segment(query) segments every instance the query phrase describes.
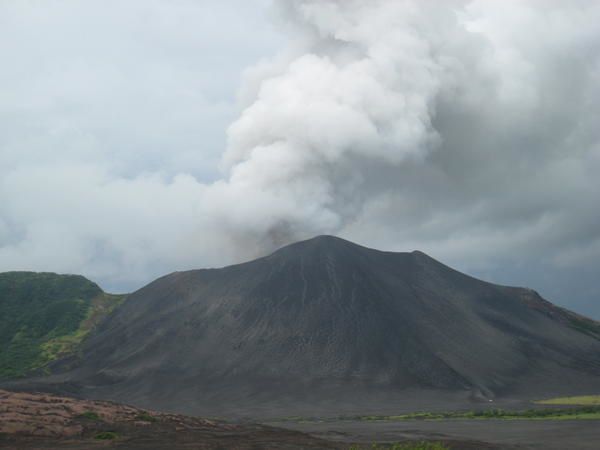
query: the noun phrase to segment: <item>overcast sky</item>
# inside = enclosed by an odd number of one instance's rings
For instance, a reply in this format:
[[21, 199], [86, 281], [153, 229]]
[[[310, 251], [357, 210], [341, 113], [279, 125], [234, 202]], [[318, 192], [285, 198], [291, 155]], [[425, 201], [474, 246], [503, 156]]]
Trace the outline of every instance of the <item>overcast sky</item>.
[[402, 251], [418, 249], [465, 272], [495, 282], [533, 287], [551, 301], [600, 319], [600, 2], [593, 0], [450, 0], [443, 2], [407, 0], [292, 0], [269, 1], [153, 0], [108, 1], [46, 0], [0, 0], [0, 270], [42, 270], [85, 274], [109, 291], [131, 291], [169, 271], [226, 265], [265, 254], [286, 243], [318, 234], [335, 234], [375, 248]]

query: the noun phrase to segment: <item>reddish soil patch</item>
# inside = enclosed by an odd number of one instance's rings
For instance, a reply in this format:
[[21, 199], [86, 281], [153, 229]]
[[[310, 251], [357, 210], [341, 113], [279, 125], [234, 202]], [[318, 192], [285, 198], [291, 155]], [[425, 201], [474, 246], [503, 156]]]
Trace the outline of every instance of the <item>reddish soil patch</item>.
[[111, 402], [83, 400], [36, 393], [19, 393], [0, 390], [0, 448], [20, 449], [86, 449], [100, 447], [136, 449], [232, 449], [342, 449], [348, 446], [322, 440], [299, 432], [258, 425], [239, 425], [199, 418], [144, 410]]

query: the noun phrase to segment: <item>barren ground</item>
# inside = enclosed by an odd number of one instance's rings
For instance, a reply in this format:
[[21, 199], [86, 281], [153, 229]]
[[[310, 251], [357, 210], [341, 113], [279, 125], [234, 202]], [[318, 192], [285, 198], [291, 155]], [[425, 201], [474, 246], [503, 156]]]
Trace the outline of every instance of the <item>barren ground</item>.
[[[488, 442], [497, 446], [491, 448], [534, 450], [598, 450], [600, 446], [600, 421], [593, 420], [435, 420], [427, 421], [377, 422], [353, 421], [318, 423], [283, 423], [283, 427], [308, 433], [314, 436], [338, 441], [355, 442], [391, 442], [426, 439], [466, 441], [471, 440]], [[473, 447], [481, 450], [486, 447]]]

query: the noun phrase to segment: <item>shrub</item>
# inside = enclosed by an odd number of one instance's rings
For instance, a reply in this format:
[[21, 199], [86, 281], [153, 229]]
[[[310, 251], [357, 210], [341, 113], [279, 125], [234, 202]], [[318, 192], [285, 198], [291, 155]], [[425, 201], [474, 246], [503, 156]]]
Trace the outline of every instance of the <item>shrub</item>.
[[158, 419], [155, 417], [146, 412], [145, 412], [138, 414], [136, 417], [137, 420], [148, 422], [156, 422]]
[[95, 439], [102, 440], [113, 440], [117, 438], [118, 437], [117, 433], [110, 431], [106, 431], [104, 432], [100, 432], [95, 435]]
[[92, 411], [84, 411], [79, 417], [84, 419], [93, 420], [101, 420], [99, 415], [96, 412]]

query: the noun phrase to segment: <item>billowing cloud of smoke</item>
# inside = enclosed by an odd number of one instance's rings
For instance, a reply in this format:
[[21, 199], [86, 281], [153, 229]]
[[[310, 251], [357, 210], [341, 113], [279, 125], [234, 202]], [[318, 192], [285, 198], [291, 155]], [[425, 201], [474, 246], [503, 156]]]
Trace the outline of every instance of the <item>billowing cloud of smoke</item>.
[[227, 187], [241, 198], [246, 191], [251, 199], [261, 199], [266, 216], [256, 229], [257, 233], [285, 230], [288, 238], [340, 230], [356, 215], [364, 201], [360, 192], [365, 176], [363, 163], [374, 162], [398, 166], [408, 159], [419, 159], [439, 141], [431, 122], [434, 111], [434, 101], [440, 87], [441, 66], [432, 56], [433, 48], [427, 37], [427, 27], [422, 25], [421, 12], [414, 5], [391, 2], [282, 2], [287, 17], [301, 37], [285, 60], [263, 69], [268, 73], [255, 87], [250, 104], [229, 130], [230, 144], [224, 157], [224, 163], [231, 173]]
[[[527, 273], [543, 286], [546, 271], [572, 271], [585, 279], [586, 300], [600, 292], [585, 276], [600, 265], [600, 176], [600, 20], [600, 4], [594, 0], [558, 1], [516, 1], [458, 0], [439, 2], [416, 0], [282, 0], [276, 4], [279, 19], [290, 35], [289, 45], [280, 55], [247, 71], [241, 92], [242, 112], [228, 130], [228, 145], [221, 161], [222, 177], [206, 183], [183, 171], [123, 170], [110, 163], [75, 157], [54, 164], [51, 159], [20, 164], [24, 160], [14, 156], [0, 183], [0, 268], [28, 267], [83, 272], [112, 282], [142, 280], [166, 270], [226, 263], [258, 255], [286, 242], [322, 233], [335, 233], [371, 246], [400, 250], [419, 248], [461, 268], [499, 280], [519, 279], [517, 273]], [[523, 268], [534, 264], [538, 271]]]

